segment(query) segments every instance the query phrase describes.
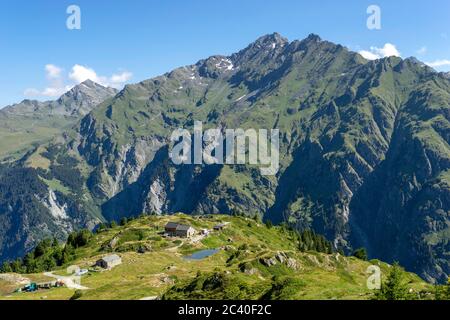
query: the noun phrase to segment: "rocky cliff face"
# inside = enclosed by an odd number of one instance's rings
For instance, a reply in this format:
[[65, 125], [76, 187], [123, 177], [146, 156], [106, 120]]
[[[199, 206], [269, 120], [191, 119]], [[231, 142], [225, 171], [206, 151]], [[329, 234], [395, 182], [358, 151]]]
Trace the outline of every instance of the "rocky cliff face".
[[[79, 170], [80, 182], [74, 186], [61, 182], [73, 192], [69, 197], [78, 199], [84, 208], [93, 208], [90, 213], [82, 212], [85, 216], [94, 215], [111, 220], [142, 213], [223, 213], [244, 212], [249, 215], [258, 214], [277, 222], [285, 221], [300, 229], [314, 229], [334, 242], [335, 246], [348, 250], [363, 245], [367, 247], [371, 256], [390, 261], [397, 260], [409, 269], [430, 280], [442, 280], [450, 274], [448, 262], [449, 214], [449, 109], [450, 80], [414, 59], [387, 58], [368, 62], [357, 54], [313, 35], [301, 41], [290, 42], [276, 33], [261, 38], [241, 51], [228, 57], [214, 56], [155, 78], [127, 86], [111, 100], [104, 103], [85, 116], [75, 130], [66, 136], [52, 156], [42, 150], [32, 155], [50, 162], [49, 168], [41, 168], [48, 177], [60, 181], [65, 178], [57, 170], [60, 157], [70, 154], [74, 163], [73, 170]], [[280, 172], [275, 176], [262, 176], [257, 167], [248, 165], [173, 165], [168, 154], [168, 139], [173, 130], [180, 127], [192, 129], [194, 121], [203, 121], [204, 127], [272, 129], [280, 129]]]
[[0, 261], [22, 256], [33, 248], [37, 242], [47, 237], [54, 237], [60, 240], [65, 239], [71, 231], [79, 229], [80, 227], [93, 228], [100, 220], [85, 214], [86, 210], [81, 202], [67, 196], [59, 191], [52, 190], [44, 183], [35, 170], [28, 168], [0, 168], [0, 177], [0, 257]]

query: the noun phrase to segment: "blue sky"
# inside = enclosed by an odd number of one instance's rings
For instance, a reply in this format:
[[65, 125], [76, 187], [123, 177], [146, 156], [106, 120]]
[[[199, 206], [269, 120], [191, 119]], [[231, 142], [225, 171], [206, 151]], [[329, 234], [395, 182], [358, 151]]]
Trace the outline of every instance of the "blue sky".
[[[33, 0], [0, 0], [0, 107], [27, 98], [50, 99], [90, 74], [102, 83], [119, 87], [128, 82], [137, 82], [161, 74], [179, 66], [190, 64], [214, 54], [229, 54], [243, 48], [260, 36], [277, 31], [290, 40], [305, 38], [310, 33], [317, 33], [323, 38], [346, 46], [355, 51], [364, 50], [376, 55], [381, 55], [395, 51], [403, 57], [414, 56], [425, 62], [432, 62], [439, 71], [450, 71], [450, 0], [421, 1], [405, 0], [388, 1], [382, 0], [311, 1], [293, 0], [232, 0], [226, 1], [204, 0], [130, 0], [126, 1], [104, 0]], [[66, 29], [67, 7], [73, 3], [81, 8], [81, 30], [70, 30]], [[365, 26], [369, 15], [365, 12], [370, 4], [378, 5], [381, 10], [381, 30], [370, 30]]]

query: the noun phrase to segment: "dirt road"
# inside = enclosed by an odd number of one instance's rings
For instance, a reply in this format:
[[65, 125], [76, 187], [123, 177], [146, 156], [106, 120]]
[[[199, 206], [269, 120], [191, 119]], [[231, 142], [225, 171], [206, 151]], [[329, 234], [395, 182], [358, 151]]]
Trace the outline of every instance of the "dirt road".
[[56, 275], [51, 272], [45, 272], [44, 275], [48, 277], [54, 278], [58, 280], [61, 280], [68, 288], [81, 290], [85, 290], [89, 289], [89, 288], [82, 286], [79, 282], [80, 277], [74, 276], [64, 276]]

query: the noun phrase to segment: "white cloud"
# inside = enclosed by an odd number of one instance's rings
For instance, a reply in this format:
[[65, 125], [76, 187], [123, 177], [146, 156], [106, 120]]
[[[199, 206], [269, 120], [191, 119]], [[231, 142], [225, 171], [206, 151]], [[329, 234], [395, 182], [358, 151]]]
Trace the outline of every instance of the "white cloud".
[[51, 97], [58, 97], [62, 95], [69, 90], [70, 90], [70, 88], [69, 86], [66, 86], [62, 87], [48, 87], [44, 89], [41, 93], [42, 96]]
[[121, 88], [128, 81], [132, 78], [132, 73], [127, 71], [122, 71], [124, 72], [118, 74], [114, 74], [110, 77], [103, 76], [99, 76], [94, 70], [88, 67], [76, 64], [72, 67], [72, 71], [70, 72], [69, 77], [72, 80], [77, 84], [89, 79], [104, 86], [107, 86], [117, 88]]
[[47, 64], [45, 67], [45, 69], [47, 73], [47, 77], [50, 79], [56, 79], [61, 77], [61, 75], [62, 69], [52, 64]]
[[371, 51], [362, 50], [358, 52], [360, 53], [359, 54], [365, 58], [365, 59], [370, 60], [375, 60], [380, 58], [379, 56], [374, 53], [370, 52]]
[[72, 71], [69, 74], [69, 78], [78, 84], [85, 81], [89, 79], [95, 82], [99, 83], [99, 80], [97, 75], [95, 71], [94, 70], [84, 66], [76, 64], [72, 67]]
[[380, 59], [386, 57], [395, 56], [400, 57], [401, 55], [399, 51], [397, 50], [396, 46], [390, 43], [386, 43], [383, 48], [379, 48], [374, 46], [370, 47], [370, 51], [364, 50], [359, 51], [359, 55], [360, 54], [365, 58], [369, 60], [373, 60]]
[[27, 97], [39, 96], [40, 95], [40, 91], [37, 89], [33, 88], [29, 88], [24, 91], [24, 95]]
[[50, 85], [42, 91], [35, 88], [29, 88], [24, 91], [24, 95], [27, 97], [35, 97], [39, 96], [48, 97], [56, 97], [61, 95], [65, 92], [65, 88], [63, 83], [62, 74], [63, 69], [55, 65], [51, 64], [47, 64], [45, 67], [46, 77]]
[[125, 82], [131, 79], [132, 75], [132, 73], [125, 71], [119, 74], [113, 74], [110, 79], [111, 83], [116, 84], [124, 83]]
[[419, 50], [416, 51], [417, 54], [422, 56], [426, 54], [428, 50], [426, 46], [421, 47]]
[[62, 95], [66, 92], [72, 88], [69, 86], [66, 86], [62, 87], [47, 87], [41, 91], [35, 88], [29, 88], [24, 91], [24, 96], [29, 97], [40, 97], [38, 96], [45, 97], [58, 97]]
[[450, 66], [450, 60], [444, 59], [440, 59], [442, 60], [436, 60], [432, 62], [426, 62], [427, 65], [434, 68], [444, 67], [446, 66]]
[[122, 88], [124, 84], [132, 78], [132, 73], [124, 70], [123, 72], [114, 74], [110, 77], [104, 76], [99, 76], [94, 69], [82, 65], [76, 64], [73, 66], [67, 76], [70, 83], [66, 84], [65, 78], [63, 74], [63, 69], [53, 64], [47, 64], [45, 67], [46, 77], [50, 84], [43, 90], [39, 90], [35, 88], [29, 88], [24, 91], [24, 95], [28, 97], [56, 97], [60, 96], [71, 89], [72, 87], [89, 79], [104, 86], [112, 87], [118, 89]]

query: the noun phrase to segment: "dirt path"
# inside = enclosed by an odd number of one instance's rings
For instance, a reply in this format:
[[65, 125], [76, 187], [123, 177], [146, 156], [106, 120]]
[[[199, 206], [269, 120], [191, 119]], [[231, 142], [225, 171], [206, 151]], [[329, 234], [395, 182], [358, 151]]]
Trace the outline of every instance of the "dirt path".
[[186, 242], [182, 241], [181, 243], [173, 247], [171, 247], [165, 250], [171, 252], [176, 252], [177, 250], [178, 249]]
[[207, 237], [207, 235], [203, 234], [198, 234], [200, 235], [196, 235], [191, 238], [190, 237], [190, 242], [193, 244], [195, 244], [201, 241]]
[[55, 275], [51, 272], [45, 272], [44, 275], [48, 277], [54, 278], [58, 280], [61, 280], [68, 288], [82, 290], [86, 290], [90, 288], [88, 288], [83, 286], [78, 283], [77, 279], [81, 279], [79, 277], [73, 276], [63, 276]]

